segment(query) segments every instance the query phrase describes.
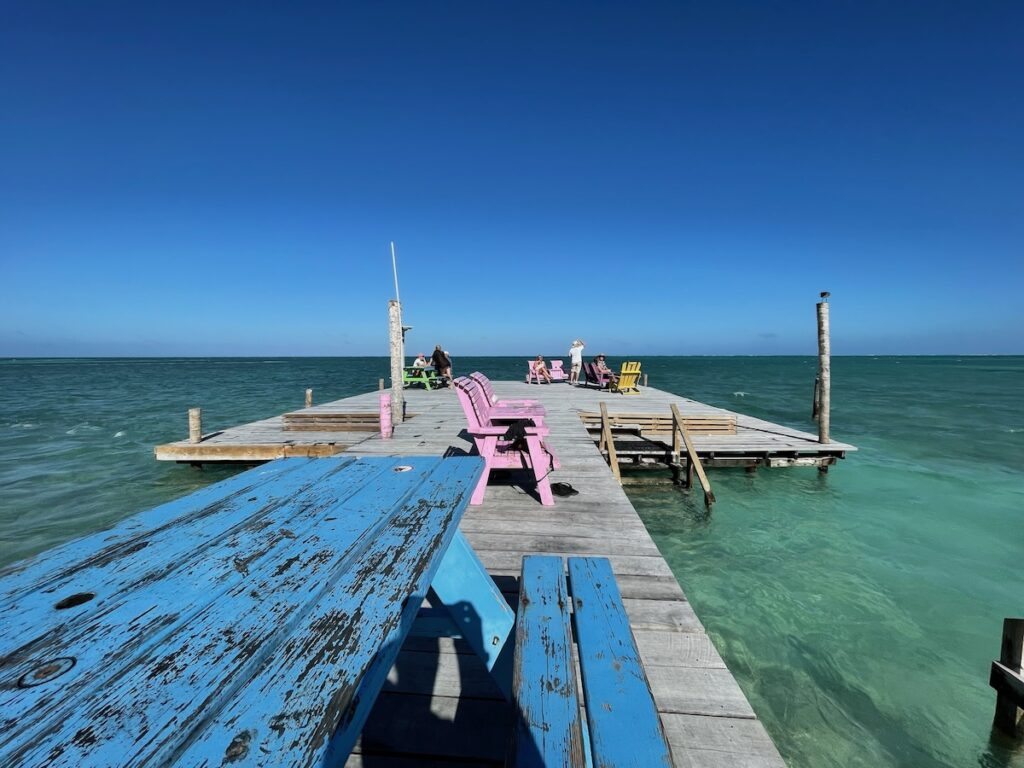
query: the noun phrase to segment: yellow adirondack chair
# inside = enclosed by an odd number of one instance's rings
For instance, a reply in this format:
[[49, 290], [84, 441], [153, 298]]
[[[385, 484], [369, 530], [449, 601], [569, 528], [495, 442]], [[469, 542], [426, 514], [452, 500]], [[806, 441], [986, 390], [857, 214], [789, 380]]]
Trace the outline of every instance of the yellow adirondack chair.
[[621, 367], [617, 384], [612, 386], [612, 390], [624, 394], [639, 394], [638, 384], [641, 373], [641, 362], [624, 362]]

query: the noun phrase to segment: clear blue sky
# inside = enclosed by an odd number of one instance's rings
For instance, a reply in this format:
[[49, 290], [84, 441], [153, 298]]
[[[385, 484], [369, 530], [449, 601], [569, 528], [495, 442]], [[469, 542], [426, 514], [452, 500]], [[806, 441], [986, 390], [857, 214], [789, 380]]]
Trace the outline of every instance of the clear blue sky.
[[26, 3], [6, 4], [0, 34], [0, 355], [386, 354], [386, 301], [392, 294], [388, 240], [396, 240], [410, 345], [427, 350], [440, 341], [455, 355], [560, 353], [576, 335], [611, 354], [809, 354], [815, 350], [814, 306], [819, 290], [831, 290], [834, 353], [1023, 353], [1024, 330], [1024, 4], [947, 2], [463, 3]]

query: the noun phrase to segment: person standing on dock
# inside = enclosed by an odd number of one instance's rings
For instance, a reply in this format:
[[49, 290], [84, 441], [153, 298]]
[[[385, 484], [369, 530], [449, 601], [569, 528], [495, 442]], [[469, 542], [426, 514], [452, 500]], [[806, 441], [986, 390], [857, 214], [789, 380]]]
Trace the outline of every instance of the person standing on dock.
[[585, 344], [581, 339], [575, 339], [569, 349], [570, 367], [569, 381], [570, 385], [578, 384], [579, 375], [582, 367], [582, 357]]
[[439, 376], [445, 379], [449, 382], [451, 381], [451, 360], [447, 353], [442, 348], [440, 344], [437, 344], [431, 358], [431, 364], [438, 373]]

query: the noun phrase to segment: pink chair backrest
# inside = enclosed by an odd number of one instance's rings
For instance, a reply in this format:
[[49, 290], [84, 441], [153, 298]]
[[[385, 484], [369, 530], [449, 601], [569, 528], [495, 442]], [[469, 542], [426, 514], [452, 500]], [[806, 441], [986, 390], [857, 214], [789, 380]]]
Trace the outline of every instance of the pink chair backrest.
[[554, 370], [562, 371], [563, 366], [563, 360], [551, 360], [550, 367]]
[[474, 372], [468, 375], [474, 381], [479, 384], [486, 396], [489, 403], [493, 404], [497, 402], [497, 398], [494, 392], [493, 387], [489, 379], [482, 372]]
[[454, 382], [459, 399], [468, 421], [471, 427], [491, 426], [490, 413], [490, 404], [481, 386], [475, 381], [468, 377], [460, 377]]

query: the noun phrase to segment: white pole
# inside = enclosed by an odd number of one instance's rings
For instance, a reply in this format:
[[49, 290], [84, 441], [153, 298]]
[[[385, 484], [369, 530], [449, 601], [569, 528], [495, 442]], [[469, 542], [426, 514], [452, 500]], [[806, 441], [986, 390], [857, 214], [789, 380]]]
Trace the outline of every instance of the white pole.
[[400, 300], [397, 274], [396, 257], [395, 246], [394, 241], [390, 241], [390, 246], [392, 258], [393, 271], [396, 296], [396, 301], [400, 302]]

